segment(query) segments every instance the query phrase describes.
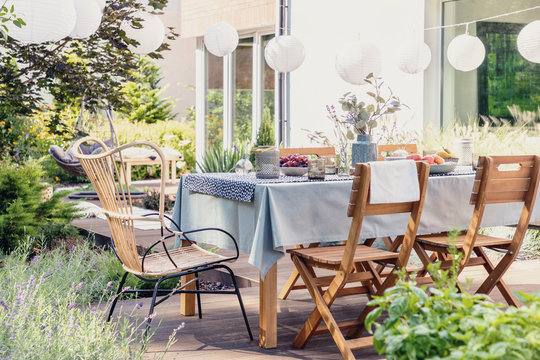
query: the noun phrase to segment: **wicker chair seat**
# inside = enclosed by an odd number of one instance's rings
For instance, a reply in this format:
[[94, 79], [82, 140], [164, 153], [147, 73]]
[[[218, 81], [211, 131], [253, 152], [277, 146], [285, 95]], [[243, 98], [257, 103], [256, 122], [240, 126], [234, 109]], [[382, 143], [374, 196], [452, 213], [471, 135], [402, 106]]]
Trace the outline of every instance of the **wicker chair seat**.
[[[226, 260], [226, 257], [207, 251], [196, 245], [192, 243], [192, 245], [179, 248], [173, 250], [169, 250], [169, 254], [174, 262], [179, 267], [175, 267], [171, 261], [168, 258], [167, 254], [163, 252], [147, 255], [144, 261], [144, 272], [138, 271], [133, 271], [133, 269], [129, 269], [124, 266], [124, 269], [138, 275], [145, 276], [165, 276], [171, 274], [177, 273], [181, 271], [207, 265], [207, 264]], [[140, 257], [141, 263], [142, 261], [142, 257]]]

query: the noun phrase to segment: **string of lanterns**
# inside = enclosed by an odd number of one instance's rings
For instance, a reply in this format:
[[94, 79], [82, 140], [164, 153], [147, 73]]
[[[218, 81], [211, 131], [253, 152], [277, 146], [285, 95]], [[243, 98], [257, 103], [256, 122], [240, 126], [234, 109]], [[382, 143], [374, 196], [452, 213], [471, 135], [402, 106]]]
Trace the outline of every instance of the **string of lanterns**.
[[[6, 7], [14, 6], [18, 15], [25, 21], [26, 25], [19, 28], [11, 23], [7, 23], [9, 36], [25, 44], [38, 44], [48, 42], [56, 42], [69, 36], [74, 39], [82, 39], [93, 35], [98, 29], [101, 23], [104, 9], [106, 5], [106, 0], [8, 0]], [[131, 26], [131, 21], [125, 20], [119, 28], [125, 32], [127, 37], [138, 42], [138, 46], [128, 45], [129, 50], [137, 54], [146, 54], [157, 50], [165, 40], [165, 27], [161, 19], [157, 16], [144, 11], [137, 11], [130, 16], [141, 19], [141, 28], [135, 28]]]
[[[352, 84], [362, 85], [368, 73], [380, 74], [381, 70], [382, 57], [381, 52], [374, 43], [358, 40], [349, 43], [340, 48], [336, 56], [335, 65], [336, 71], [342, 79]], [[464, 23], [440, 26], [426, 29], [431, 30], [466, 25], [465, 33], [457, 36], [449, 44], [447, 50], [447, 59], [456, 70], [467, 72], [478, 68], [485, 59], [485, 46], [478, 37], [470, 35], [468, 31], [469, 25], [480, 21], [484, 21], [515, 14], [540, 8], [540, 5], [530, 8], [524, 9]], [[305, 55], [304, 47], [300, 40], [292, 35], [281, 35], [272, 39], [265, 48], [265, 60], [272, 69], [279, 72], [289, 72], [295, 70], [303, 63]], [[410, 40], [403, 43], [397, 52], [396, 60], [398, 68], [405, 73], [412, 74], [423, 72], [431, 62], [431, 50], [427, 44], [420, 40]], [[209, 52], [221, 57], [231, 54], [236, 48], [238, 44], [238, 34], [232, 25], [222, 22], [209, 27], [204, 36], [204, 42]], [[520, 54], [528, 61], [540, 63], [540, 20], [535, 20], [524, 27], [517, 36], [517, 47]]]

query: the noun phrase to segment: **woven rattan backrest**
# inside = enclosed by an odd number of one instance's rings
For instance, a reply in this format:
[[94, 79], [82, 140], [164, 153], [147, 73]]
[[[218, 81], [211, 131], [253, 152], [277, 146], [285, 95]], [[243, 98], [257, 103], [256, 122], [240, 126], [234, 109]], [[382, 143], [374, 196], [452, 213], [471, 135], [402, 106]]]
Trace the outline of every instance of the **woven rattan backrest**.
[[[121, 151], [130, 147], [144, 145], [153, 148], [162, 161], [162, 167], [166, 166], [164, 156], [160, 149], [152, 143], [141, 141], [132, 143], [113, 149], [108, 149], [104, 143], [97, 138], [87, 137], [77, 141], [73, 147], [73, 154], [80, 162], [95, 189], [108, 221], [116, 251], [124, 266], [138, 272], [142, 271], [136, 245], [134, 222], [131, 193], [126, 182], [127, 177]], [[81, 143], [96, 142], [105, 150], [98, 154], [84, 155], [80, 150]], [[165, 180], [162, 176], [159, 216], [159, 221], [163, 222], [164, 210], [164, 200]]]
[[403, 244], [398, 259], [397, 266], [405, 266], [407, 262], [414, 244], [416, 233], [419, 225], [421, 213], [423, 207], [429, 174], [429, 165], [424, 162], [416, 162], [418, 174], [419, 190], [419, 200], [411, 202], [380, 204], [368, 204], [371, 172], [368, 164], [360, 163], [356, 164], [355, 172], [351, 191], [348, 215], [353, 217], [346, 246], [346, 250], [341, 264], [345, 272], [352, 264], [355, 251], [358, 241], [364, 216], [392, 214], [410, 212], [411, 214], [405, 233]]

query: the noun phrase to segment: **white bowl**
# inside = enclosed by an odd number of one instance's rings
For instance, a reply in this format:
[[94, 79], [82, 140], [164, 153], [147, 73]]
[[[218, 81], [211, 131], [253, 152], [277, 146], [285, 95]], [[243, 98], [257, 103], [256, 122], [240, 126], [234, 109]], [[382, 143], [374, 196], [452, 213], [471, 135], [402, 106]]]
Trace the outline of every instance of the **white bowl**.
[[404, 160], [408, 159], [407, 158], [406, 156], [386, 156], [388, 157], [384, 157], [385, 161]]
[[302, 176], [306, 174], [308, 170], [308, 168], [306, 167], [280, 167], [282, 173], [286, 176]]

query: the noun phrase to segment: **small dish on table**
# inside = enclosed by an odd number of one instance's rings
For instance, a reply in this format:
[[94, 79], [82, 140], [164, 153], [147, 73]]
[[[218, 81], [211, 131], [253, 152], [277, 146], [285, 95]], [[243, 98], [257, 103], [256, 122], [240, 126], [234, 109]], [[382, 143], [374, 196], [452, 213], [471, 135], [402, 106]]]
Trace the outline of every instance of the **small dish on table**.
[[283, 175], [288, 176], [302, 176], [306, 174], [308, 170], [308, 168], [306, 167], [280, 167], [280, 169]]
[[403, 160], [407, 160], [407, 156], [387, 156], [383, 158], [385, 159], [383, 160], [388, 161]]
[[446, 162], [444, 163], [439, 165], [435, 164], [430, 165], [430, 174], [444, 174], [448, 173], [452, 171], [456, 168], [457, 164], [457, 162]]

